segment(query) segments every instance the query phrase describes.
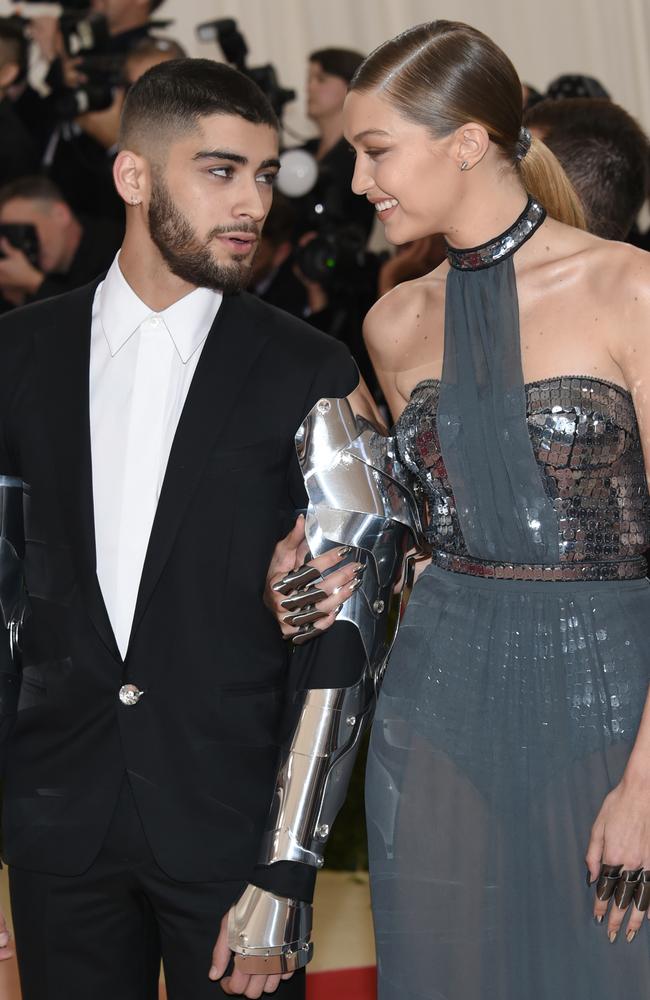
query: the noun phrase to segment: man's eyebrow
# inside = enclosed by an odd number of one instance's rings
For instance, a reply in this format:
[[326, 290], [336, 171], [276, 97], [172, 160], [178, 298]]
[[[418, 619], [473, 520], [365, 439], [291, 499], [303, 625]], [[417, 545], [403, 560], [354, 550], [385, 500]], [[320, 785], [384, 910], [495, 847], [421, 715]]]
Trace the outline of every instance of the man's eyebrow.
[[[229, 150], [204, 150], [195, 154], [193, 158], [195, 160], [211, 159], [226, 160], [244, 166], [248, 165], [249, 161], [247, 157]], [[267, 169], [271, 167], [279, 169], [281, 165], [280, 160], [276, 157], [264, 160], [260, 165], [259, 169]]]
[[372, 129], [367, 129], [355, 135], [353, 141], [358, 142], [370, 135], [375, 135], [379, 136], [390, 137], [390, 133], [382, 129], [374, 129], [370, 128]]
[[229, 150], [202, 150], [195, 154], [193, 160], [212, 159], [216, 159], [227, 160], [242, 165], [247, 165], [249, 161], [247, 157]]

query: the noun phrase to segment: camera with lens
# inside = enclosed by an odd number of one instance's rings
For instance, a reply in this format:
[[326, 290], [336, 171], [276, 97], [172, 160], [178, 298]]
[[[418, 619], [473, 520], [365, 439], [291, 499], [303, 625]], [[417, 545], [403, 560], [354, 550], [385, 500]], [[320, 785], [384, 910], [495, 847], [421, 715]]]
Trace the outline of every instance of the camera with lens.
[[[15, 248], [23, 252], [23, 253], [34, 267], [39, 267], [39, 244], [37, 230], [32, 224], [5, 223], [0, 225], [0, 237], [5, 239]], [[5, 256], [0, 249], [0, 257]]]
[[269, 64], [257, 67], [247, 67], [248, 47], [244, 37], [238, 29], [236, 21], [230, 17], [202, 23], [197, 26], [196, 33], [199, 40], [206, 42], [213, 41], [218, 43], [227, 62], [254, 81], [270, 102], [277, 115], [281, 118], [285, 105], [295, 99], [297, 95], [295, 91], [281, 86], [275, 68]]

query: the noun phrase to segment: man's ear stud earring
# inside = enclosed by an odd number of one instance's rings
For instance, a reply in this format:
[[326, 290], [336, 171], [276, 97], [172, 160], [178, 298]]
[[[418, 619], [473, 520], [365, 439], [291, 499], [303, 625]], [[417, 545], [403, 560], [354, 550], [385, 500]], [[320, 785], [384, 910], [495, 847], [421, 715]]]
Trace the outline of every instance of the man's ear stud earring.
[[460, 165], [460, 169], [461, 171], [465, 171], [468, 169], [469, 165], [468, 161], [464, 160]]
[[131, 196], [131, 205], [136, 206], [141, 204], [141, 200], [135, 197], [135, 196]]

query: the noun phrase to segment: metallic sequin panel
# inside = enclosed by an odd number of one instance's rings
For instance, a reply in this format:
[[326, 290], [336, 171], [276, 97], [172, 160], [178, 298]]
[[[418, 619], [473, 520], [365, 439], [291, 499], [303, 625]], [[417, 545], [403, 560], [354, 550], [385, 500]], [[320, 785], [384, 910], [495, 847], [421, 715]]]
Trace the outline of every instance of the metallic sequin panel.
[[[561, 563], [568, 568], [560, 576], [542, 572], [547, 568], [530, 568], [530, 579], [628, 579], [645, 575], [644, 553], [650, 546], [650, 504], [639, 433], [631, 396], [618, 386], [592, 377], [563, 377], [530, 383], [526, 387], [528, 424], [535, 455], [548, 494], [557, 512]], [[436, 425], [439, 384], [435, 379], [419, 382], [395, 428], [402, 459], [417, 478], [422, 518], [428, 541], [442, 556], [445, 566], [469, 573], [472, 561], [460, 531], [452, 489], [442, 459]], [[477, 575], [512, 577], [506, 569], [495, 567]], [[579, 564], [610, 563], [599, 571]], [[455, 562], [448, 557], [463, 557]]]

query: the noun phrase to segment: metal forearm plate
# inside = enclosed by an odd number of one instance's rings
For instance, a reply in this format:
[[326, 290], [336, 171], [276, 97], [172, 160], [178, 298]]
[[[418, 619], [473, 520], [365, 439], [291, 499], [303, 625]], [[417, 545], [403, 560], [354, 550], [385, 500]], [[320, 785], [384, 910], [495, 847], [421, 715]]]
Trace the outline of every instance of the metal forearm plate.
[[235, 964], [243, 973], [268, 975], [292, 972], [306, 965], [312, 957], [313, 947], [310, 941], [312, 922], [312, 909], [311, 904], [278, 896], [250, 884], [230, 912], [228, 924], [228, 941], [230, 949], [235, 953]]
[[331, 828], [345, 797], [361, 737], [372, 715], [376, 691], [397, 632], [404, 592], [409, 582], [410, 563], [404, 557], [420, 535], [417, 509], [405, 471], [397, 460], [393, 438], [380, 434], [368, 420], [354, 413], [348, 399], [320, 399], [302, 425], [295, 441], [309, 499], [306, 521], [306, 536], [313, 557], [336, 545], [351, 546], [350, 559], [366, 564], [361, 585], [346, 601], [336, 619], [352, 623], [359, 631], [365, 656], [358, 665], [357, 684], [344, 688], [305, 690], [297, 727], [283, 754], [260, 861], [266, 865], [281, 861], [294, 861], [320, 868]]

